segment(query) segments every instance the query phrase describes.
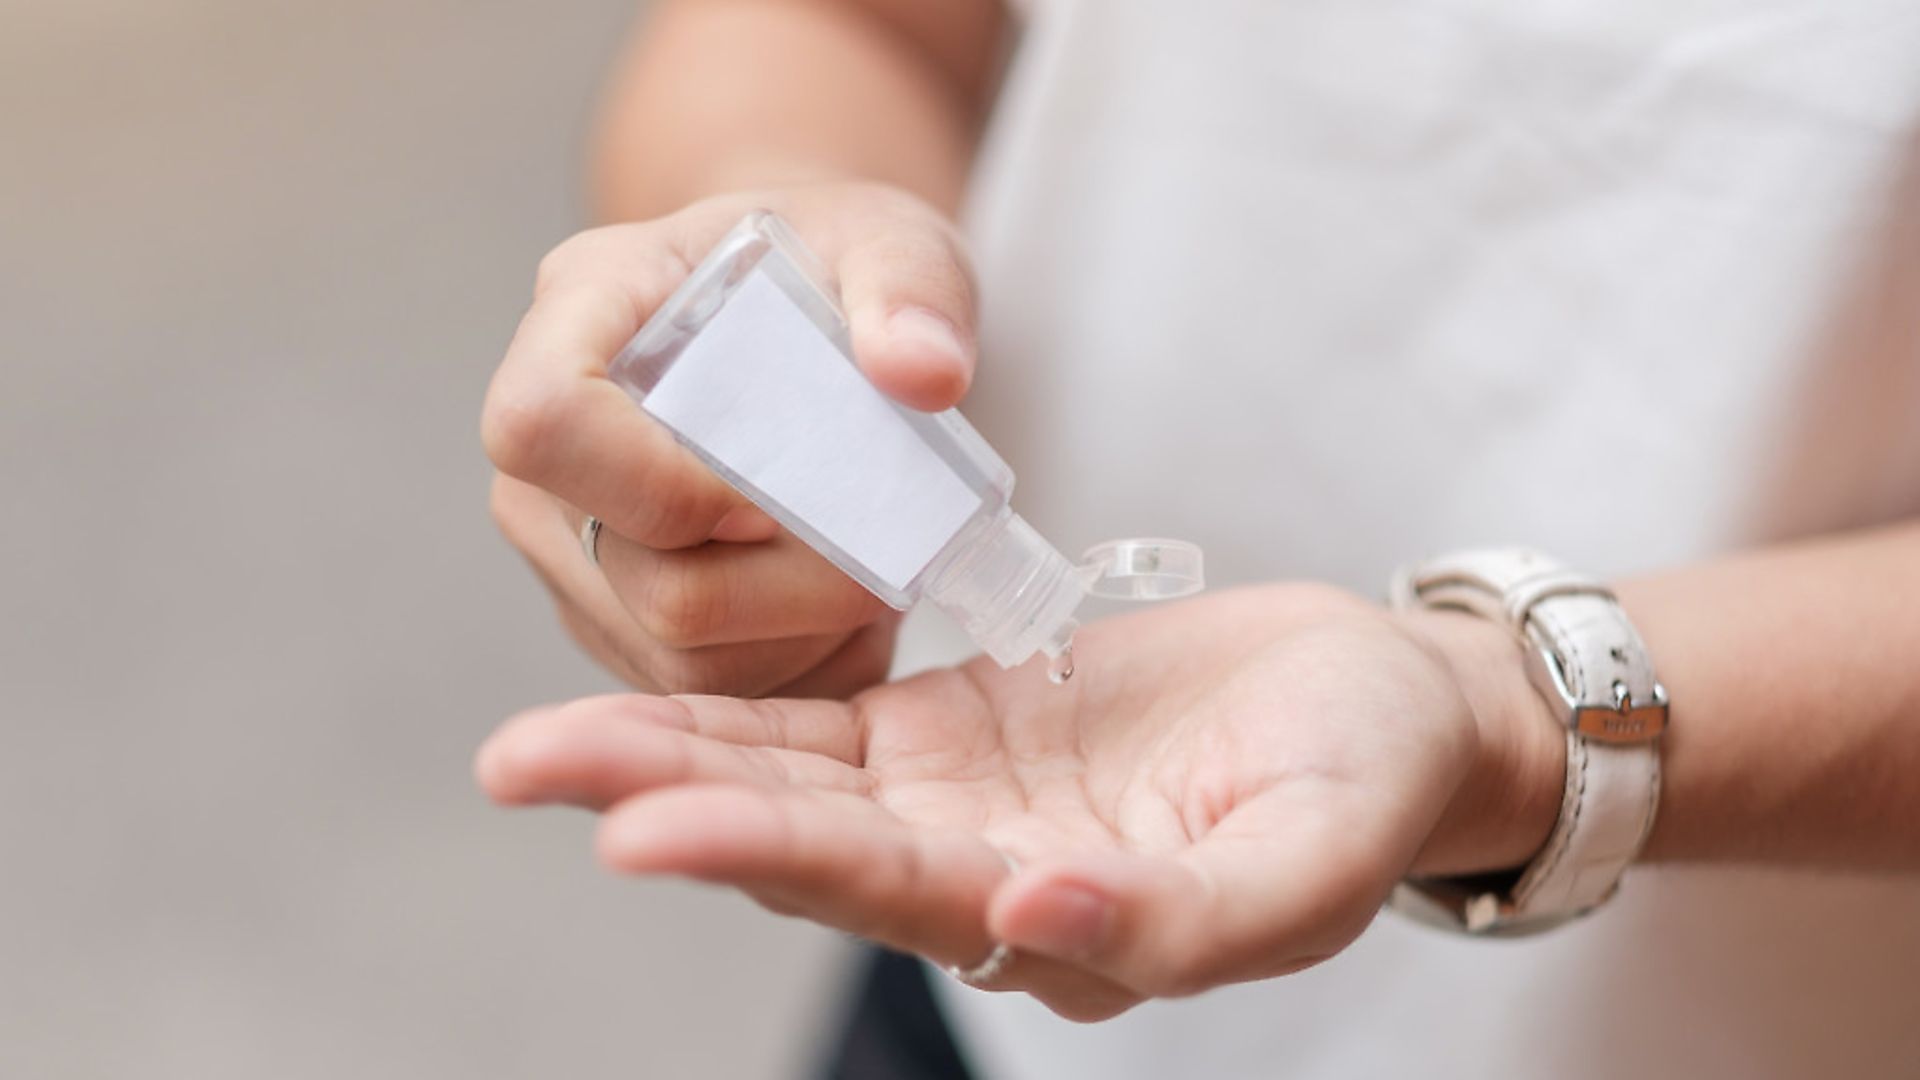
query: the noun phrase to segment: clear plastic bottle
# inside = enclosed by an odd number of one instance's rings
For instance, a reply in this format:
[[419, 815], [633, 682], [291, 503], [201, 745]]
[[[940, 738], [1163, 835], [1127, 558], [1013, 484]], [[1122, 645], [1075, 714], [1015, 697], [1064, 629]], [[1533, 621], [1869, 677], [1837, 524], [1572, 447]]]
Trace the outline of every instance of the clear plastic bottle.
[[871, 385], [853, 362], [849, 332], [822, 268], [784, 221], [769, 211], [755, 211], [729, 233], [613, 360], [608, 376], [704, 462], [783, 525], [892, 607], [906, 609], [922, 596], [953, 617], [994, 661], [1011, 668], [1041, 651], [1053, 659], [1056, 678], [1070, 673], [1074, 613], [1090, 593], [1147, 600], [1184, 595], [1201, 587], [1199, 549], [1179, 541], [1131, 540], [1099, 545], [1082, 564], [1072, 563], [1009, 507], [1014, 473], [956, 410], [927, 414], [892, 402]]

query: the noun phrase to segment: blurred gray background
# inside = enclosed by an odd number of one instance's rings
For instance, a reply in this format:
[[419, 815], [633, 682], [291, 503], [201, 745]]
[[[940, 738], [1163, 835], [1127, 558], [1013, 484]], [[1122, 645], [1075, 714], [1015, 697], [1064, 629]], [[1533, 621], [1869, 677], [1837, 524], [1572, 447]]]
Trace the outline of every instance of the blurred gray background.
[[485, 381], [524, 303], [538, 255], [583, 222], [577, 180], [590, 100], [636, 0], [539, 4], [471, 1], [0, 0], [0, 538], [0, 673], [6, 742], [0, 757], [0, 1077], [770, 1077], [799, 1074], [827, 1015], [845, 955], [837, 939], [705, 889], [612, 879], [593, 866], [584, 815], [492, 810], [469, 783], [470, 751], [508, 710], [610, 685], [563, 641], [538, 586], [489, 525], [475, 420]]

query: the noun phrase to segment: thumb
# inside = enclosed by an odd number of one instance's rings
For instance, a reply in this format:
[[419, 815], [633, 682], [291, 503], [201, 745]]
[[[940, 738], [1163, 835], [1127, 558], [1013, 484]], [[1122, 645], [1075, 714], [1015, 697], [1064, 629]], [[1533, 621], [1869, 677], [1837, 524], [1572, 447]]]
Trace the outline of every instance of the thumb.
[[971, 275], [955, 238], [943, 222], [890, 217], [879, 220], [845, 249], [838, 264], [842, 300], [847, 310], [855, 358], [869, 379], [886, 395], [922, 411], [936, 411], [955, 406], [970, 386], [976, 359], [974, 291]]
[[1184, 996], [1227, 983], [1273, 977], [1313, 965], [1345, 946], [1371, 922], [1395, 876], [1377, 861], [1360, 854], [1381, 846], [1304, 813], [1241, 812], [1239, 822], [1230, 817], [1193, 848], [1170, 856], [1118, 851], [1080, 854], [1068, 860], [1026, 868], [997, 891], [989, 908], [989, 926], [996, 938], [1025, 951], [1071, 962], [1149, 997]]

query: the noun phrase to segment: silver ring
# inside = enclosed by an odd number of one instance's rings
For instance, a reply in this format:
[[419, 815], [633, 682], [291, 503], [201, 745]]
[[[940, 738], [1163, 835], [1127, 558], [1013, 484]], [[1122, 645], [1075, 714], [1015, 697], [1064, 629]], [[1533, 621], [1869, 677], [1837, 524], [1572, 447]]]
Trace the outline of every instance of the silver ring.
[[[958, 981], [976, 988], [983, 988], [1001, 975], [1014, 959], [1014, 950], [1005, 943], [996, 941], [985, 959], [970, 968], [962, 968], [957, 965], [950, 965], [944, 968], [947, 974]], [[1019, 873], [1019, 864], [1011, 855], [996, 849], [1007, 867], [1009, 877]]]
[[579, 533], [580, 544], [589, 562], [597, 568], [600, 564], [597, 548], [602, 526], [601, 519], [590, 515], [585, 518]]

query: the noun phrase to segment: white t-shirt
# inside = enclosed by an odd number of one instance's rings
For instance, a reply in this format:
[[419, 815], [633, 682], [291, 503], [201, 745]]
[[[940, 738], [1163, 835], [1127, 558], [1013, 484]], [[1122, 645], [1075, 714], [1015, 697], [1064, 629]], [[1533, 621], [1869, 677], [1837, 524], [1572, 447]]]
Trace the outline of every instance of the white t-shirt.
[[[1838, 529], [1920, 511], [1920, 6], [1909, 0], [1496, 0], [1423, 3], [1346, 0], [1044, 0], [1034, 10], [988, 145], [971, 216], [984, 300], [984, 363], [967, 411], [1020, 474], [1015, 506], [1066, 551], [1113, 536], [1174, 534], [1204, 545], [1213, 586], [1289, 577], [1325, 579], [1374, 594], [1397, 562], [1456, 545], [1526, 542], [1602, 575], [1626, 574], [1788, 534]], [[1073, 1026], [1023, 996], [942, 990], [969, 1054], [986, 1075], [1013, 1079], [1202, 1077], [1851, 1077], [1920, 1075], [1920, 881], [1750, 870], [1642, 868], [1596, 917], [1542, 938], [1515, 942], [1462, 941], [1384, 915], [1348, 952], [1305, 974], [1147, 1006], [1100, 1026]]]

